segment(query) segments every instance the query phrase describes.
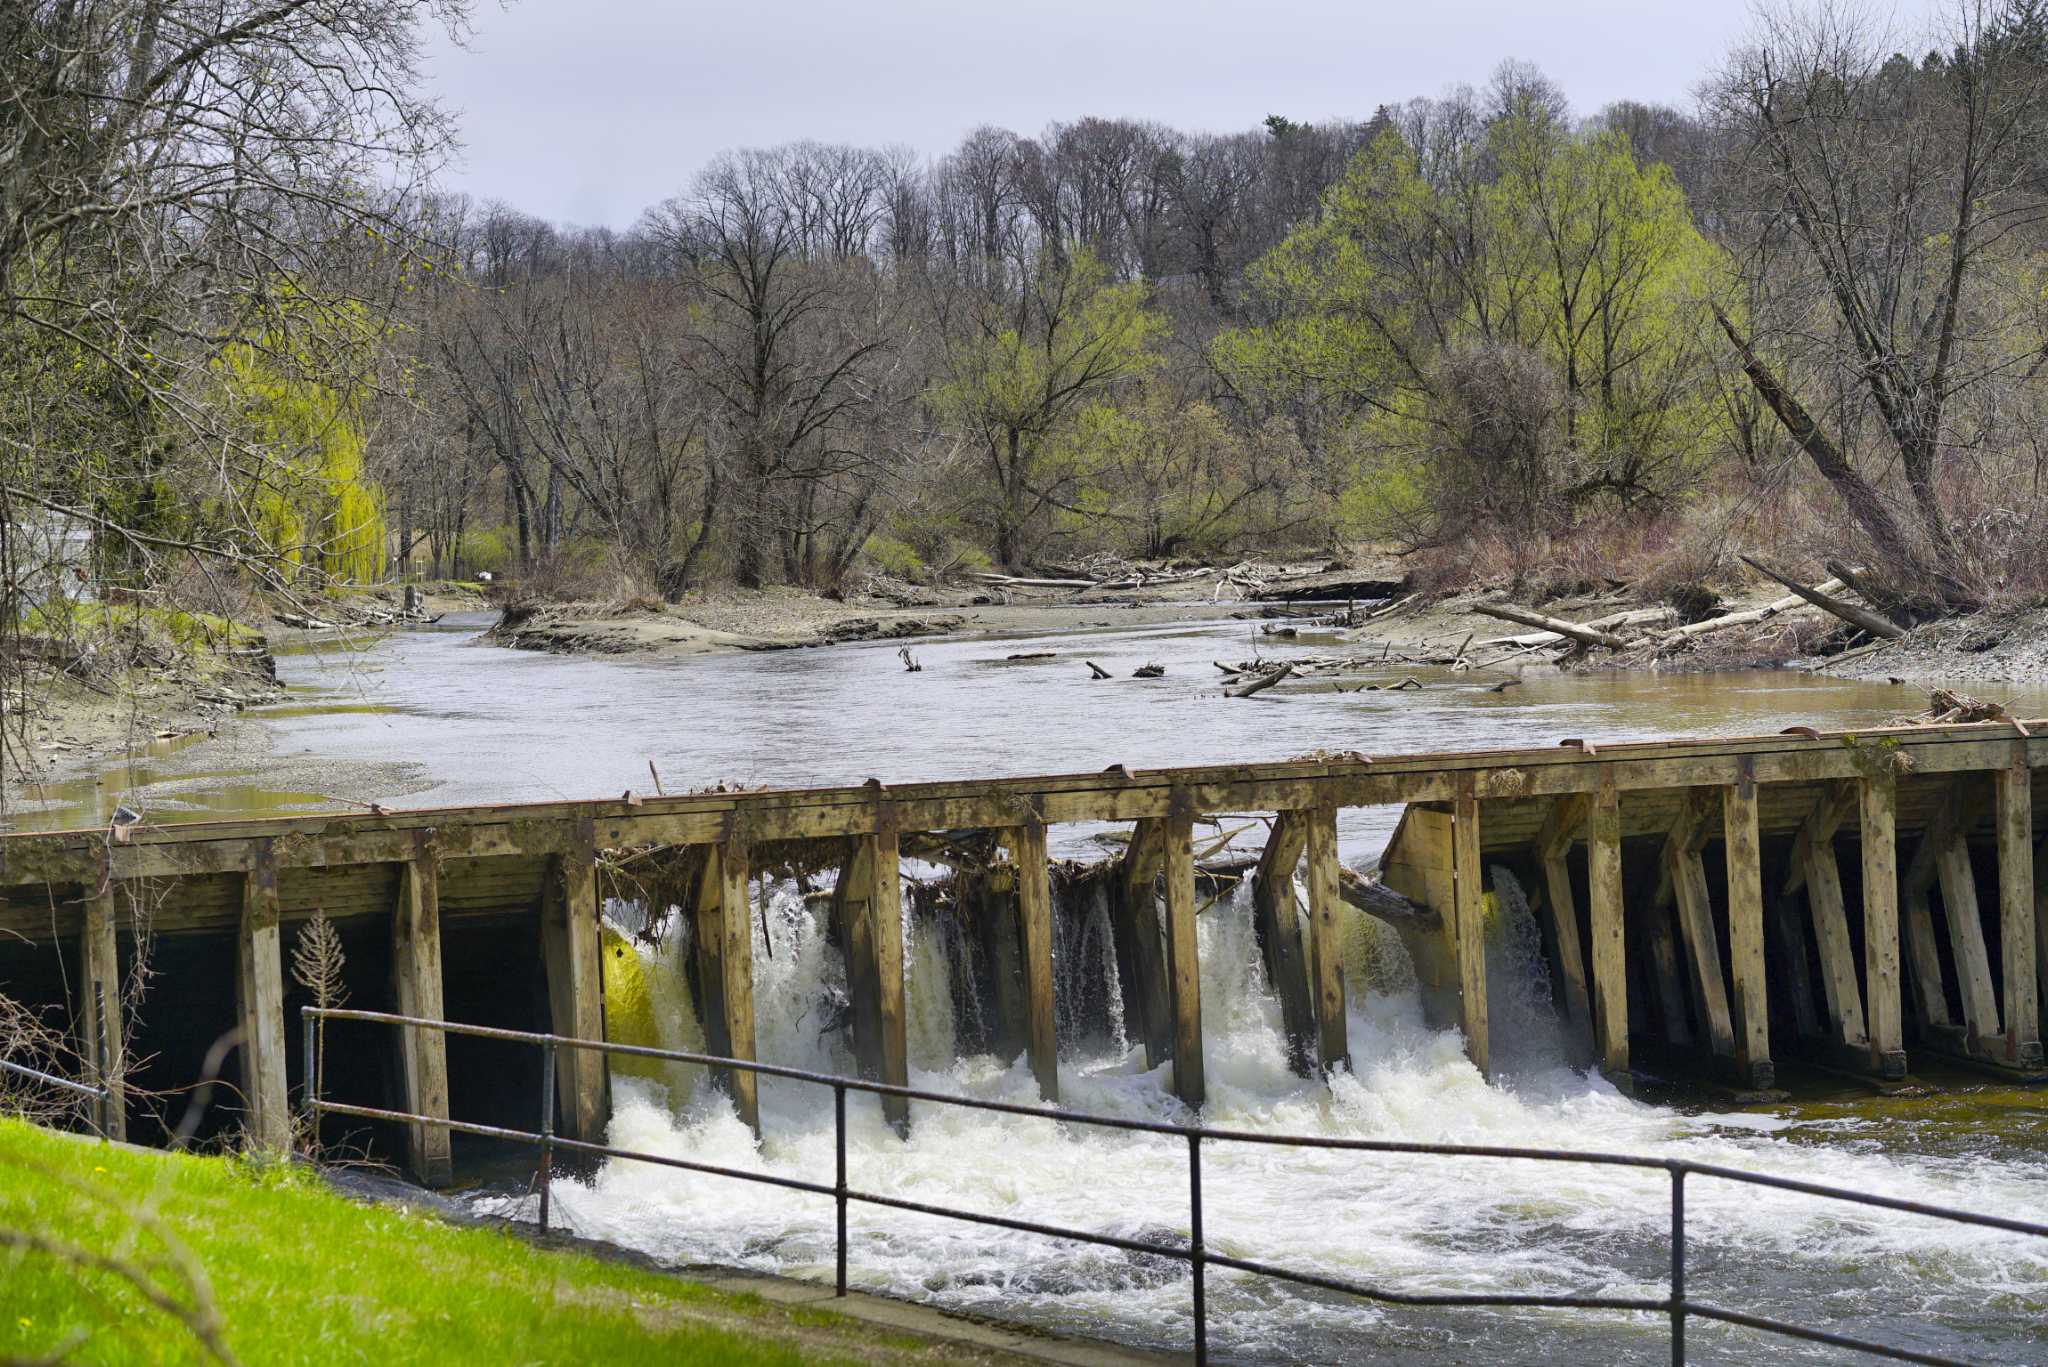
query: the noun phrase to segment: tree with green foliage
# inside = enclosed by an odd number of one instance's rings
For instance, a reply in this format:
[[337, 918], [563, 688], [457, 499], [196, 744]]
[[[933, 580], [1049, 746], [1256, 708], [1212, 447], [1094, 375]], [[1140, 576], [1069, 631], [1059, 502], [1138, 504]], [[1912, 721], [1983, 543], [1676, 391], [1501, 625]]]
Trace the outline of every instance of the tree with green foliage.
[[[1526, 353], [1553, 370], [1562, 391], [1558, 440], [1514, 444], [1524, 457], [1506, 510], [1526, 527], [1566, 521], [1602, 493], [1628, 503], [1667, 496], [1695, 474], [1717, 415], [1703, 381], [1703, 295], [1719, 267], [1666, 168], [1640, 165], [1619, 134], [1571, 132], [1541, 100], [1527, 100], [1474, 137], [1440, 147], [1429, 164], [1400, 130], [1383, 130], [1324, 197], [1322, 211], [1254, 266], [1249, 282], [1266, 320], [1219, 336], [1211, 351], [1218, 370], [1253, 410], [1286, 414], [1320, 459], [1326, 491], [1358, 532], [1400, 531], [1418, 542], [1439, 539], [1463, 523], [1473, 482], [1452, 466], [1460, 439], [1488, 425], [1471, 382], [1489, 367], [1446, 362], [1456, 348], [1498, 348], [1490, 373], [1526, 387], [1527, 369], [1506, 356]], [[1537, 448], [1549, 453], [1533, 468], [1525, 458]]]
[[977, 452], [983, 477], [975, 500], [997, 562], [1012, 569], [1021, 565], [1049, 510], [1074, 507], [1081, 474], [1072, 461], [1056, 458], [1090, 404], [1151, 371], [1161, 361], [1153, 347], [1167, 327], [1163, 318], [1147, 306], [1146, 289], [1140, 283], [1113, 283], [1091, 251], [1075, 246], [1060, 260], [1043, 253], [1016, 287], [950, 296], [941, 374], [928, 395], [932, 408], [957, 438]]

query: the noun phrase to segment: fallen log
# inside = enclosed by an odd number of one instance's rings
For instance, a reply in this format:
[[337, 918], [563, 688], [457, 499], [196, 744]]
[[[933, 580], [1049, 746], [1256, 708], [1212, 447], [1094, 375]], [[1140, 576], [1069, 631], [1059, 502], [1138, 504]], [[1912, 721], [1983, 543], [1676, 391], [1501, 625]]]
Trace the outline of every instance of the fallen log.
[[1339, 896], [1345, 903], [1391, 925], [1433, 930], [1440, 929], [1441, 921], [1437, 912], [1413, 902], [1388, 888], [1376, 877], [1368, 878], [1345, 866], [1339, 866]]
[[1618, 635], [1583, 624], [1547, 616], [1530, 610], [1507, 605], [1475, 604], [1471, 610], [1479, 614], [1538, 628], [1585, 644], [1618, 650], [1626, 648], [1628, 642]]
[[[1627, 626], [1651, 626], [1665, 624], [1676, 617], [1675, 610], [1667, 606], [1657, 606], [1613, 613], [1584, 623], [1587, 628], [1603, 630]], [[1555, 643], [1567, 639], [1558, 633], [1549, 631], [1538, 631], [1483, 641], [1477, 644], [1483, 648], [1501, 646], [1538, 647]]]
[[1802, 599], [1877, 637], [1892, 639], [1905, 635], [1904, 629], [1880, 615], [1817, 589], [1809, 588], [1746, 555], [1739, 557], [1754, 569], [1781, 584]]
[[1226, 688], [1226, 696], [1234, 698], [1250, 697], [1275, 685], [1291, 675], [1294, 671], [1293, 663], [1286, 663], [1249, 683], [1235, 688]]
[[1089, 589], [1101, 586], [1101, 581], [1086, 579], [1029, 578], [986, 573], [977, 573], [975, 577], [986, 583], [1004, 587], [1029, 588], [1060, 588]]
[[1094, 680], [1104, 680], [1113, 677], [1108, 672], [1092, 661], [1085, 661]]
[[1853, 566], [1831, 559], [1824, 562], [1824, 566], [1831, 575], [1841, 580], [1892, 621], [1903, 627], [1910, 628], [1916, 621], [1909, 604], [1876, 580], [1866, 567]]
[[[1771, 602], [1763, 606], [1687, 624], [1665, 633], [1660, 639], [1660, 644], [1667, 646], [1680, 641], [1732, 627], [1756, 624], [1787, 611], [1810, 604], [1802, 595], [1791, 595]], [[1849, 587], [1838, 578], [1831, 578], [1814, 587], [1813, 592], [1828, 593]]]

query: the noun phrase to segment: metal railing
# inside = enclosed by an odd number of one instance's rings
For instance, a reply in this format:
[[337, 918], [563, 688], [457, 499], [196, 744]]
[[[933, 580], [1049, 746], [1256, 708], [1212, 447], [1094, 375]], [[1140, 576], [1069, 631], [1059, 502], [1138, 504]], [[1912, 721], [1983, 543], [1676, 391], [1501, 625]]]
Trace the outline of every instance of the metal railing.
[[[540, 1227], [547, 1229], [553, 1157], [558, 1150], [653, 1164], [831, 1197], [836, 1205], [836, 1294], [848, 1290], [848, 1208], [854, 1202], [1187, 1262], [1191, 1268], [1195, 1361], [1207, 1364], [1206, 1269], [1224, 1268], [1379, 1303], [1407, 1307], [1576, 1309], [1661, 1314], [1670, 1320], [1670, 1362], [1684, 1367], [1688, 1319], [1713, 1321], [1927, 1367], [1976, 1367], [1966, 1360], [1867, 1340], [1693, 1299], [1687, 1294], [1686, 1183], [1689, 1178], [1722, 1180], [2048, 1239], [2048, 1224], [1964, 1211], [1689, 1160], [1567, 1150], [1296, 1136], [1180, 1125], [970, 1098], [750, 1061], [371, 1011], [303, 1007], [307, 1116], [327, 1114], [443, 1128], [451, 1132], [530, 1144], [539, 1148]], [[1206, 1247], [1203, 1228], [1202, 1145], [1220, 1143], [1433, 1157], [1502, 1159], [1661, 1171], [1670, 1177], [1669, 1291], [1664, 1297], [1531, 1293], [1417, 1293], [1354, 1282], [1219, 1253]], [[1185, 1139], [1189, 1160], [1190, 1236], [1185, 1247], [923, 1203], [851, 1188], [847, 1180], [846, 1098], [849, 1091], [997, 1113]], [[563, 1048], [706, 1066], [828, 1087], [834, 1092], [836, 1171], [831, 1184], [626, 1149], [557, 1135], [553, 1126], [556, 1055]], [[543, 1050], [541, 1128], [534, 1132], [325, 1100], [314, 1089], [325, 1037], [311, 1025], [321, 1019], [396, 1025], [539, 1046]]]
[[[97, 1103], [93, 1111], [92, 1122], [98, 1134], [105, 1138], [110, 1133], [113, 1086], [103, 1075], [98, 1085], [91, 1085], [0, 1057], [0, 1071], [91, 1099]], [[105, 997], [101, 995], [98, 1001], [99, 1009], [96, 1016], [98, 1057], [101, 1061], [110, 1058]], [[104, 1063], [94, 1066], [104, 1070]]]

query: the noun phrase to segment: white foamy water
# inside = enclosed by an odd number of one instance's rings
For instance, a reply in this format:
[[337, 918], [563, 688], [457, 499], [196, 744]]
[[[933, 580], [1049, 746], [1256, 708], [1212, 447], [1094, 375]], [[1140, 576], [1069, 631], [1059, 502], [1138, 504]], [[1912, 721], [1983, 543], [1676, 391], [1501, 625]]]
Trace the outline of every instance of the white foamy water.
[[[2048, 1210], [2048, 1169], [2038, 1147], [1934, 1154], [1857, 1122], [1807, 1123], [1794, 1114], [1691, 1114], [1635, 1101], [1567, 1065], [1532, 929], [1509, 915], [1488, 958], [1499, 1078], [1490, 1086], [1465, 1058], [1457, 1032], [1429, 1029], [1396, 938], [1361, 915], [1349, 931], [1350, 1041], [1356, 1070], [1325, 1084], [1293, 1076], [1242, 898], [1205, 911], [1199, 924], [1209, 1101], [1199, 1119], [1212, 1126], [1315, 1136], [1614, 1151], [1727, 1164], [1904, 1198], [2038, 1218]], [[1408, 1291], [1572, 1292], [1657, 1297], [1666, 1289], [1669, 1181], [1663, 1174], [1573, 1165], [1341, 1153], [1221, 1143], [1204, 1144], [1205, 1237], [1211, 1250]], [[1978, 1361], [2048, 1362], [2048, 1242], [1695, 1177], [1686, 1190], [1692, 1294], [1725, 1304]], [[1166, 1243], [1188, 1236], [1186, 1142], [918, 1103], [907, 1142], [884, 1125], [874, 1099], [849, 1095], [848, 1174], [855, 1190]], [[850, 1274], [855, 1287], [1132, 1343], [1184, 1349], [1192, 1342], [1189, 1272], [1178, 1262], [854, 1204]], [[1221, 1361], [1666, 1362], [1664, 1319], [1545, 1311], [1391, 1309], [1212, 1269], [1208, 1286], [1211, 1349]], [[829, 1198], [618, 1160], [586, 1182], [556, 1180], [554, 1216], [569, 1228], [680, 1264], [728, 1264], [830, 1281], [834, 1211]], [[680, 1070], [664, 1084], [617, 1078], [610, 1144], [829, 1183], [835, 1167], [829, 1089], [764, 1078], [760, 1149], [720, 1094]], [[819, 1071], [854, 1072], [831, 1002], [845, 975], [816, 912], [785, 892], [771, 906], [772, 948], [757, 920], [755, 962], [760, 1057]], [[912, 1085], [969, 1097], [1036, 1104], [1036, 1088], [1025, 1064], [954, 1056], [951, 1000], [940, 938], [907, 919]], [[1141, 1049], [1060, 1061], [1062, 1104], [1076, 1111], [1186, 1121], [1165, 1067], [1146, 1070]], [[1840, 1360], [1840, 1354], [1694, 1321], [1692, 1361]], [[674, 1045], [697, 1041], [673, 943], [647, 955]], [[532, 1210], [532, 1200], [499, 1199], [494, 1208]]]

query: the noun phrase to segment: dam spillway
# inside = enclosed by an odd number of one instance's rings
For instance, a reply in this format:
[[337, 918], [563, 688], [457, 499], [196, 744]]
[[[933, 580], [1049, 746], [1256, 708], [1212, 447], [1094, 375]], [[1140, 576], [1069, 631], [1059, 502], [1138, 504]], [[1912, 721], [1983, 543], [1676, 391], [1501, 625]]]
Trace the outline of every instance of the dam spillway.
[[[1062, 972], [1081, 918], [1108, 919], [1093, 943], [1115, 985], [1124, 1032], [1191, 1109], [1206, 1099], [1199, 944], [1207, 820], [1256, 817], [1269, 829], [1250, 877], [1258, 954], [1286, 1026], [1291, 1064], [1306, 1074], [1350, 1065], [1343, 923], [1376, 914], [1401, 935], [1424, 995], [1484, 1071], [1493, 1052], [1484, 942], [1508, 884], [1527, 891], [1561, 1010], [1608, 1076], [1625, 1080], [1647, 1055], [1750, 1090], [1769, 1087], [1779, 1058], [1896, 1079], [1920, 1050], [2025, 1080], [2040, 1076], [2041, 902], [2035, 879], [2039, 774], [2048, 741], [2000, 723], [1313, 761], [923, 784], [745, 792], [318, 816], [0, 836], [0, 985], [24, 1002], [66, 1012], [89, 1073], [168, 1095], [197, 1081], [201, 1038], [241, 1028], [239, 1122], [259, 1145], [288, 1143], [297, 1017], [285, 931], [321, 912], [349, 941], [357, 1005], [605, 1038], [605, 906], [632, 903], [688, 926], [685, 972], [708, 1053], [756, 1057], [758, 878], [810, 880], [846, 969], [844, 1028], [861, 1072], [887, 1083], [906, 1080], [905, 912], [946, 919], [979, 953], [987, 1009], [973, 1047], [1025, 1057], [1045, 1099], [1058, 1101]], [[451, 1049], [422, 1031], [335, 1084], [414, 1113], [488, 1118], [502, 1085], [522, 1115], [530, 1079], [496, 1077], [510, 1059]], [[1361, 805], [1404, 809], [1370, 890], [1337, 862], [1335, 813]], [[596, 1138], [610, 1113], [605, 1065], [584, 1055], [557, 1075], [562, 1132]], [[1071, 823], [1126, 828], [1124, 854], [1087, 870], [1051, 861], [1046, 828]], [[454, 1168], [446, 1132], [418, 1126], [400, 1142], [420, 1178], [445, 1182]], [[125, 981], [144, 951], [155, 963], [140, 1022], [121, 1021]], [[946, 897], [904, 896], [905, 864], [951, 868]], [[752, 1086], [728, 1082], [740, 1119], [759, 1128]]]

